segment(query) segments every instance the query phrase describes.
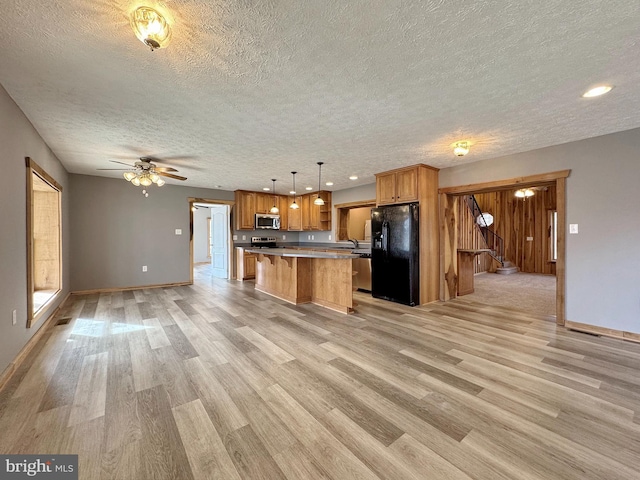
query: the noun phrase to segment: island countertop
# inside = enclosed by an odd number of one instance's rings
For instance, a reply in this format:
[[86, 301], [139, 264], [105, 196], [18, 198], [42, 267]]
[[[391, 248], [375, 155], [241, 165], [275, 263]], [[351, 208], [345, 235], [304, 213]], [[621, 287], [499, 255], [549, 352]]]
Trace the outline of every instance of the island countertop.
[[299, 249], [287, 248], [244, 248], [245, 252], [258, 254], [271, 255], [285, 257], [312, 258], [321, 259], [347, 259], [360, 258], [360, 254], [329, 252], [324, 252], [320, 251]]

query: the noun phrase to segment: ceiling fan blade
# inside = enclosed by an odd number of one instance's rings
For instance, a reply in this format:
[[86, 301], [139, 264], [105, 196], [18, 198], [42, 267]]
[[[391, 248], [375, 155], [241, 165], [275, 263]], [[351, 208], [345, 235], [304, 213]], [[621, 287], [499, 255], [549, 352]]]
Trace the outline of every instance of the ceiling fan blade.
[[131, 168], [136, 168], [133, 165], [126, 163], [114, 160], [110, 160], [110, 162], [125, 165]]
[[158, 172], [178, 172], [178, 170], [172, 167], [155, 167], [155, 171]]
[[183, 181], [187, 179], [188, 178], [184, 177], [168, 173], [157, 171], [158, 175], [159, 175]]

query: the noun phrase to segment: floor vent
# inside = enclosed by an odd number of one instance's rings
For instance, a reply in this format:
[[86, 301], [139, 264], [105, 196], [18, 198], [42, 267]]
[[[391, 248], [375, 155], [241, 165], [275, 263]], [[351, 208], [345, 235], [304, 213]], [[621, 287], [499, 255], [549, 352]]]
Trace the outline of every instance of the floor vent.
[[61, 317], [57, 320], [56, 325], [67, 325], [71, 321], [72, 317], [68, 316], [64, 316], [66, 317]]

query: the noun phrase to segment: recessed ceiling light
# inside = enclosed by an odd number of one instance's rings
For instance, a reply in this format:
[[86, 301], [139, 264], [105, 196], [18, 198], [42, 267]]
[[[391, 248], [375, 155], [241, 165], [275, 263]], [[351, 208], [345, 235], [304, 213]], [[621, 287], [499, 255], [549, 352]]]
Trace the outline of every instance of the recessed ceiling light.
[[613, 87], [609, 85], [602, 85], [593, 88], [589, 90], [582, 95], [582, 97], [587, 98], [595, 97], [608, 93]]
[[289, 192], [291, 195], [295, 195], [297, 193], [293, 190]]
[[305, 190], [309, 191], [313, 190], [313, 187], [309, 186], [308, 186], [304, 188], [306, 189]]
[[329, 182], [326, 182], [326, 186], [332, 186], [335, 184], [331, 181], [327, 181]]
[[354, 175], [353, 175], [348, 178], [351, 180], [357, 180], [358, 178], [358, 176]]
[[270, 188], [268, 187], [263, 187], [263, 191], [270, 191]]

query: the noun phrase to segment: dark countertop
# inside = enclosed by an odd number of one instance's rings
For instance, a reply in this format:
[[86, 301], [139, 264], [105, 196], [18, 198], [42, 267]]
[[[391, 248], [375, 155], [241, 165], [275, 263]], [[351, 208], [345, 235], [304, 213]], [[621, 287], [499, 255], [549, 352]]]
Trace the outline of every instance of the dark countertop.
[[259, 248], [245, 247], [245, 252], [252, 253], [269, 255], [287, 257], [312, 258], [331, 259], [349, 259], [360, 258], [360, 254], [344, 253], [339, 253], [316, 251], [309, 249], [304, 249], [298, 248], [294, 249], [290, 248]]

